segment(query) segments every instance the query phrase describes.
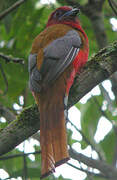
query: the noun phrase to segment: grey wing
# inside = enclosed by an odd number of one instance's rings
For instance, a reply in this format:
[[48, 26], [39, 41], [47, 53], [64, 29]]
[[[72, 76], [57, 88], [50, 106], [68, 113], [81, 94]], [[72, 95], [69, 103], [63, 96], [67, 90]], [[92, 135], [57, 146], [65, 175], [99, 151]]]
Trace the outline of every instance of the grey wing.
[[74, 59], [78, 53], [80, 49], [81, 45], [81, 39], [77, 32], [75, 30], [71, 30], [63, 37], [59, 38], [55, 40], [44, 49], [44, 60], [40, 69], [40, 72], [42, 76], [43, 81], [43, 85], [46, 86], [47, 86], [53, 83], [60, 75], [71, 63]]
[[39, 72], [38, 68], [37, 70], [36, 62], [37, 58], [37, 54], [30, 54], [29, 57], [29, 66], [28, 64], [29, 70], [29, 86], [30, 90], [36, 92], [40, 92], [42, 87], [46, 87], [53, 83], [60, 75], [71, 63], [74, 59], [78, 53], [80, 49], [81, 45], [81, 39], [77, 32], [75, 30], [71, 30], [64, 36], [55, 40], [44, 49], [44, 59]]
[[28, 58], [28, 64], [29, 78], [29, 86], [30, 90], [36, 92], [40, 92], [41, 91], [41, 87], [39, 82], [40, 82], [42, 77], [38, 69], [37, 68], [37, 54], [30, 54]]

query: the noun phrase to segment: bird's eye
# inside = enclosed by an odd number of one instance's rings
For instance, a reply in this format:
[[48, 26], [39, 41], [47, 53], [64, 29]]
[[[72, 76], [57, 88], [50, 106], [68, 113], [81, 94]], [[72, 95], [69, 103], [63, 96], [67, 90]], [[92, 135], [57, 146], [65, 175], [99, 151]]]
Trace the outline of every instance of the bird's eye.
[[54, 15], [55, 18], [59, 17], [63, 14], [62, 13], [61, 11], [57, 11]]

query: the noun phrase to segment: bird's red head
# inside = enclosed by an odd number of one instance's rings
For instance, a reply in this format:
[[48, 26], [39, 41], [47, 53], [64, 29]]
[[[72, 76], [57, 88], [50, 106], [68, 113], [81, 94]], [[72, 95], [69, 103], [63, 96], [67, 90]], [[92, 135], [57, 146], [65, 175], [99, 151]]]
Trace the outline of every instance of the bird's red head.
[[67, 6], [63, 6], [58, 8], [50, 15], [50, 16], [48, 20], [47, 27], [51, 25], [58, 24], [67, 24], [71, 25], [69, 24], [73, 25], [71, 24], [74, 23], [78, 25], [80, 25], [80, 23], [77, 17], [78, 12], [79, 14], [79, 10], [78, 8], [74, 8]]

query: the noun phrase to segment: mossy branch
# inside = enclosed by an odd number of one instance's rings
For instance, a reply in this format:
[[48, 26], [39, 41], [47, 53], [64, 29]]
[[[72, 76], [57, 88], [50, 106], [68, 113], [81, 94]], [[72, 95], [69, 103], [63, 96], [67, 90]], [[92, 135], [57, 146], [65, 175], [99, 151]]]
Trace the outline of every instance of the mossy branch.
[[[106, 79], [110, 76], [116, 71], [117, 71], [117, 41], [102, 50], [101, 50], [95, 55], [94, 55], [81, 71], [80, 75], [78, 74], [75, 79], [74, 83], [70, 91], [69, 102], [68, 107], [70, 107], [76, 103], [87, 93], [94, 87], [101, 82]], [[40, 129], [40, 126], [39, 113], [36, 105], [33, 105], [29, 107], [24, 109], [17, 118], [17, 119], [11, 122], [7, 127], [0, 131], [0, 155], [2, 155], [10, 151], [11, 150], [23, 141], [35, 133]]]

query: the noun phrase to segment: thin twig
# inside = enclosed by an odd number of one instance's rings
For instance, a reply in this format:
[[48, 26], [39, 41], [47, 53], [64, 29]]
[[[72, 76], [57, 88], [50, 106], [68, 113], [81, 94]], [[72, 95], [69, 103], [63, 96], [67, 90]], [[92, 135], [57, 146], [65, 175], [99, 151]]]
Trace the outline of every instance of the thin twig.
[[24, 59], [20, 58], [15, 58], [11, 56], [5, 55], [2, 53], [0, 53], [0, 57], [6, 61], [6, 63], [12, 62], [17, 63], [24, 64]]
[[[98, 101], [96, 97], [93, 97], [93, 99], [97, 106], [99, 111], [100, 111], [105, 118], [109, 120], [112, 125], [116, 138], [117, 136], [117, 129], [116, 124], [112, 121], [110, 119], [107, 115], [101, 108], [101, 106]], [[116, 168], [117, 156], [117, 141], [115, 144], [115, 149], [113, 161], [112, 163], [114, 167], [115, 166]]]
[[12, 5], [12, 6], [5, 10], [1, 13], [0, 14], [0, 21], [2, 19], [11, 12], [17, 8], [23, 3], [27, 0], [20, 0], [18, 1]]
[[117, 4], [112, 0], [108, 0], [108, 2], [110, 6], [117, 17], [117, 9], [116, 11], [117, 7]]
[[0, 70], [4, 80], [6, 88], [5, 89], [3, 93], [4, 96], [7, 92], [8, 90], [8, 82], [4, 71], [1, 64], [0, 65]]
[[9, 123], [16, 119], [16, 115], [8, 108], [4, 106], [0, 103], [0, 116], [2, 116], [6, 119], [7, 123]]
[[107, 91], [102, 85], [101, 83], [99, 86], [102, 94], [107, 102], [108, 104], [108, 110], [112, 113], [114, 110], [115, 109], [113, 105], [113, 102], [110, 97], [108, 92]]
[[[117, 161], [117, 141], [115, 141], [114, 152], [113, 159], [112, 163], [114, 167], [116, 167]], [[113, 129], [115, 134], [115, 138], [117, 138], [117, 128], [116, 123], [113, 123]]]
[[92, 149], [96, 151], [98, 155], [101, 160], [103, 159], [102, 155], [100, 153], [96, 148], [85, 135], [82, 131], [77, 128], [70, 120], [67, 121], [81, 134], [83, 139], [86, 143], [92, 147]]
[[68, 5], [75, 7], [77, 7], [81, 9], [82, 7], [79, 2], [78, 2], [75, 0], [65, 0]]
[[[28, 172], [27, 169], [27, 163], [26, 156], [24, 155], [23, 157], [24, 166], [23, 170], [23, 174], [24, 180], [27, 180], [28, 175], [27, 172]], [[25, 154], [25, 142], [23, 144], [23, 150], [24, 148], [23, 155], [24, 153]]]
[[107, 178], [107, 177], [102, 174], [98, 174], [94, 173], [82, 168], [79, 168], [70, 163], [67, 163], [68, 165], [76, 169], [84, 172], [93, 176], [104, 178], [108, 179]]
[[79, 162], [81, 162], [89, 167], [97, 169], [103, 174], [107, 177], [108, 177], [112, 180], [117, 180], [117, 169], [115, 168], [111, 165], [104, 161], [100, 160], [93, 159], [86, 156], [80, 153], [79, 153], [70, 147], [69, 151], [70, 157], [78, 161]]
[[96, 105], [98, 109], [98, 110], [102, 115], [103, 116], [107, 119], [110, 120], [106, 113], [104, 113], [106, 112], [101, 109], [101, 106], [98, 101], [96, 97], [95, 96], [91, 96], [94, 97], [90, 100], [94, 101], [94, 102]]
[[13, 155], [3, 156], [0, 157], [0, 160], [6, 160], [18, 157], [27, 156], [33, 154], [40, 154], [42, 152], [40, 151], [34, 151], [36, 152], [25, 153], [21, 153]]

